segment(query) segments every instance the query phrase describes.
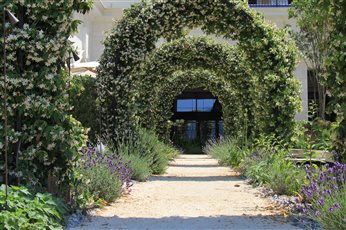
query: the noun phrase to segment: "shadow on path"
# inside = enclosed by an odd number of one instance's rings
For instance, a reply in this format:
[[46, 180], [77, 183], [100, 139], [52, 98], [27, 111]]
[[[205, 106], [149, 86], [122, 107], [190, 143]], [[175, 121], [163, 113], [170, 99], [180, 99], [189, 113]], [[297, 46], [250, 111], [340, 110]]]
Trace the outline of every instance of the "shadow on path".
[[[299, 229], [294, 226], [285, 223], [283, 218], [271, 216], [218, 216], [206, 217], [202, 216], [198, 217], [181, 217], [177, 216], [158, 218], [122, 218], [116, 216], [112, 217], [92, 217], [90, 226], [86, 221], [85, 226], [81, 226], [82, 229], [128, 229], [169, 230], [194, 230], [229, 229], [246, 230], [267, 229], [265, 230], [274, 229], [286, 230], [295, 229]], [[91, 223], [98, 223], [96, 225]]]

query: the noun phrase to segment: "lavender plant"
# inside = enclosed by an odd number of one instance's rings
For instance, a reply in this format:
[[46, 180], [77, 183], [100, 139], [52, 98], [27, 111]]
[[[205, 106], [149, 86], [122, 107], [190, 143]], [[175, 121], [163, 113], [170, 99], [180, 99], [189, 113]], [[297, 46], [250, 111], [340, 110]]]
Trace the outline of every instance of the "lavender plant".
[[321, 224], [324, 229], [345, 229], [346, 223], [346, 164], [336, 163], [333, 165], [326, 165], [320, 169], [320, 168], [310, 166], [306, 166], [307, 180], [307, 184], [303, 186], [301, 190], [303, 196], [304, 204], [300, 205], [303, 211], [312, 218]]
[[132, 185], [132, 181], [130, 177], [132, 170], [129, 166], [127, 162], [123, 159], [123, 157], [117, 154], [108, 154], [105, 152], [97, 151], [96, 148], [92, 147], [91, 148], [87, 148], [81, 158], [82, 160], [82, 167], [85, 168], [91, 168], [99, 165], [103, 165], [107, 167], [109, 170], [111, 172], [119, 177], [123, 190], [123, 191], [127, 191], [130, 192], [130, 189]]
[[130, 192], [132, 184], [131, 178], [132, 170], [122, 156], [106, 151], [100, 151], [93, 147], [92, 147], [84, 150], [84, 151], [81, 157], [81, 162], [79, 167], [77, 170], [82, 176], [82, 181], [77, 188], [79, 197], [82, 197], [83, 201], [79, 202], [84, 203], [80, 206], [88, 206], [88, 203], [92, 203], [101, 199], [110, 202], [114, 200], [124, 192]]

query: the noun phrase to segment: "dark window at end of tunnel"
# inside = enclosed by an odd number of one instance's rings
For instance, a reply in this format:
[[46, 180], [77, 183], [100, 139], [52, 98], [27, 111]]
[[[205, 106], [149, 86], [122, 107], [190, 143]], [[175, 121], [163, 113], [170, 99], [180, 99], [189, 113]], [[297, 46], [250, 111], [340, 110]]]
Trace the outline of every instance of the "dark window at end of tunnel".
[[173, 127], [171, 134], [172, 141], [179, 147], [183, 149], [185, 153], [203, 153], [203, 147], [208, 140], [212, 139], [216, 139], [223, 135], [222, 107], [217, 98], [208, 91], [200, 89], [194, 89], [192, 90], [187, 90], [177, 97], [174, 103], [173, 110], [174, 114], [171, 119], [175, 124]]

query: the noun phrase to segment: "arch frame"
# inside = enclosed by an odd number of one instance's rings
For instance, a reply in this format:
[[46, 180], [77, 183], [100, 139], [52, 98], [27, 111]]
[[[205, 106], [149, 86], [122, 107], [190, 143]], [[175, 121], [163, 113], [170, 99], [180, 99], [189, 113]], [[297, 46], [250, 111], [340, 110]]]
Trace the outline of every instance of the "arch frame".
[[[243, 0], [201, 0], [197, 1], [189, 0], [153, 0], [151, 1], [143, 1], [126, 10], [122, 19], [118, 21], [105, 41], [105, 50], [100, 60], [98, 85], [100, 94], [102, 121], [105, 136], [115, 141], [121, 136], [126, 136], [135, 129], [136, 124], [134, 107], [130, 102], [134, 101], [138, 90], [133, 84], [133, 80], [130, 73], [155, 49], [155, 45], [159, 38], [165, 38], [169, 40], [175, 39], [183, 34], [186, 28], [191, 29], [199, 27], [207, 34], [213, 34], [238, 41], [238, 45], [244, 52], [247, 59], [252, 61], [248, 63], [248, 70], [259, 76], [257, 80], [259, 84], [264, 86], [265, 90], [255, 89], [260, 93], [266, 108], [272, 108], [266, 112], [266, 121], [270, 126], [272, 131], [278, 133], [282, 132], [284, 137], [293, 129], [295, 112], [300, 108], [299, 99], [293, 99], [298, 93], [285, 90], [285, 85], [293, 85], [297, 88], [297, 84], [293, 82], [293, 73], [296, 64], [297, 54], [294, 44], [288, 37], [286, 32], [264, 22], [264, 18], [251, 9]], [[283, 116], [273, 122], [272, 118], [279, 114]], [[275, 106], [268, 106], [272, 102]], [[264, 93], [266, 89], [269, 93]]]

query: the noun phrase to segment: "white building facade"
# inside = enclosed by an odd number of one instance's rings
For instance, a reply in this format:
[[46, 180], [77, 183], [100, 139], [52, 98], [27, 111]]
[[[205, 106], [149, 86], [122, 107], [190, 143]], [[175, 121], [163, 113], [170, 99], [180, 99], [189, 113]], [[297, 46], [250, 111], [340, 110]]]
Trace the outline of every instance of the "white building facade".
[[[88, 14], [84, 15], [76, 14], [75, 18], [84, 22], [79, 27], [79, 33], [75, 35], [72, 39], [76, 47], [81, 58], [75, 65], [75, 69], [94, 68], [97, 64], [97, 62], [102, 53], [104, 48], [102, 42], [105, 38], [108, 32], [117, 20], [121, 19], [123, 14], [123, 10], [129, 7], [134, 3], [139, 2], [139, 0], [95, 0], [93, 9]], [[249, 6], [263, 14], [265, 20], [276, 25], [277, 27], [282, 28], [289, 25], [296, 29], [296, 24], [294, 20], [289, 19], [288, 12], [289, 7], [291, 7], [290, 0], [248, 0]], [[296, 115], [296, 120], [306, 120], [308, 116], [308, 68], [302, 60], [297, 67], [295, 74], [301, 83], [302, 111]], [[199, 36], [203, 34], [200, 30], [196, 29], [191, 32], [191, 36]], [[218, 40], [223, 40], [222, 38], [214, 37]]]

